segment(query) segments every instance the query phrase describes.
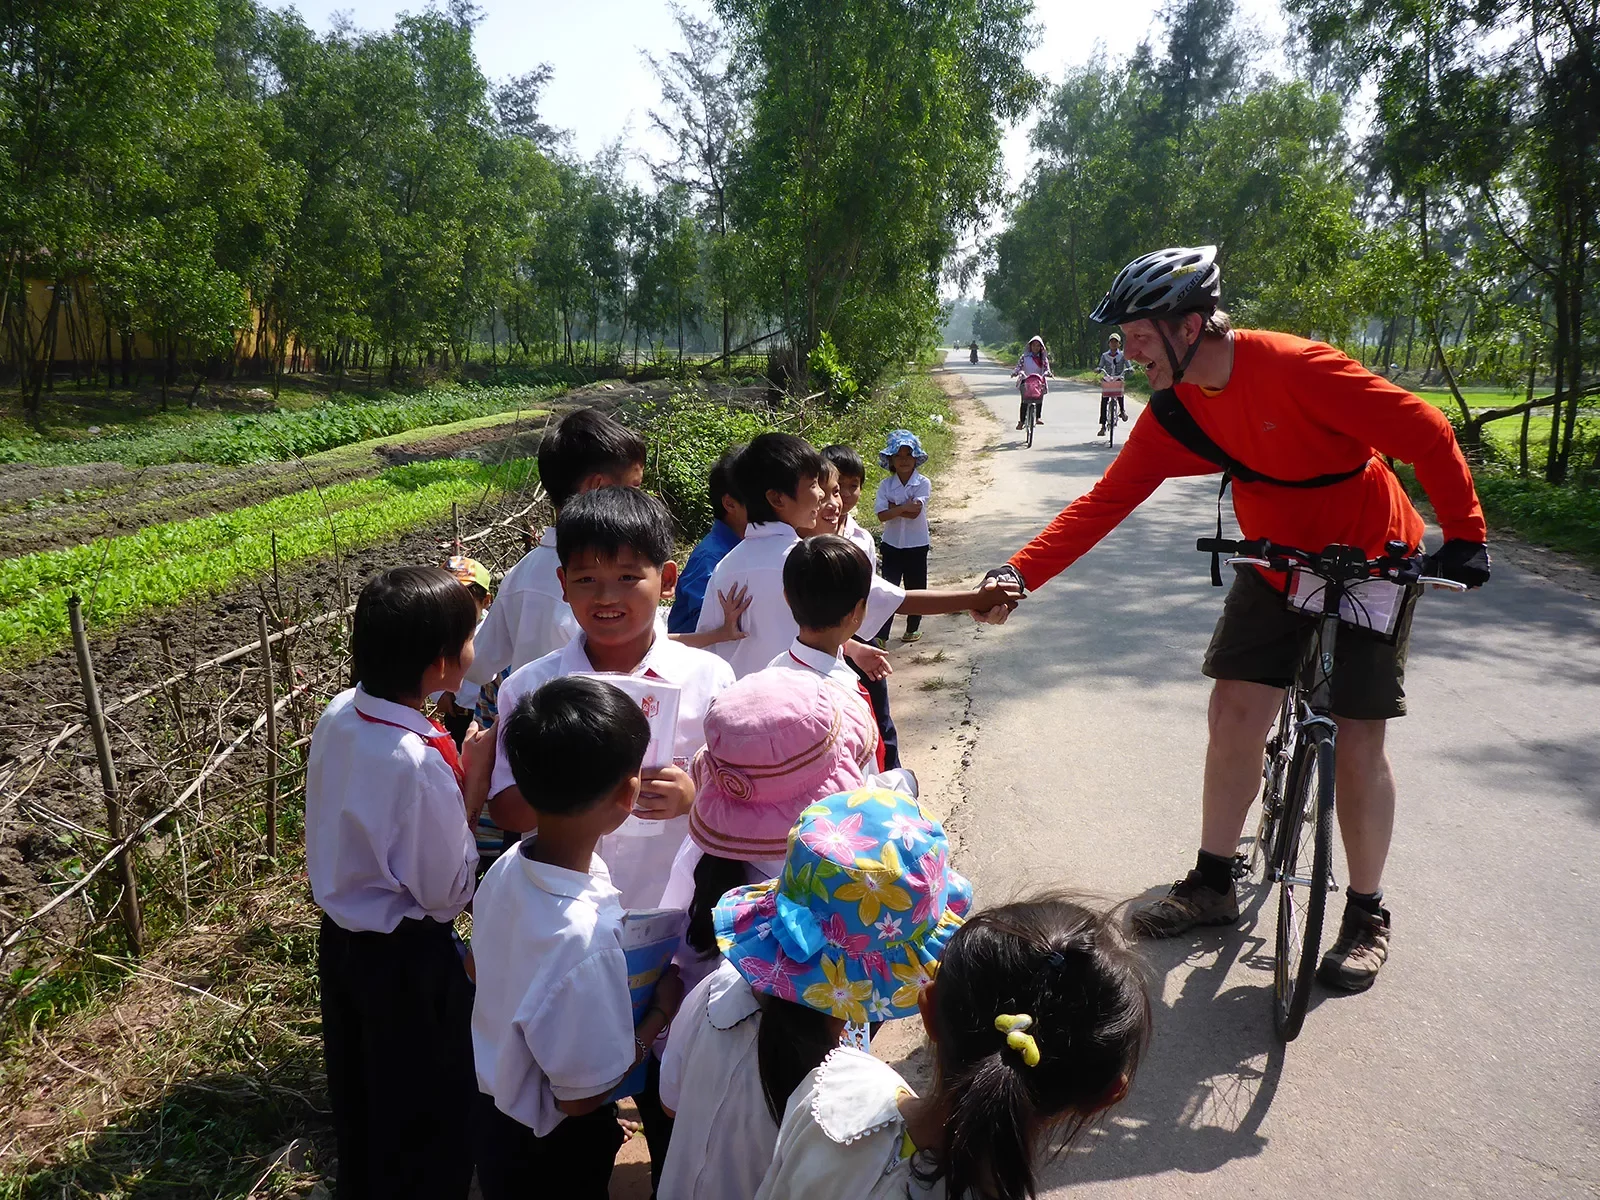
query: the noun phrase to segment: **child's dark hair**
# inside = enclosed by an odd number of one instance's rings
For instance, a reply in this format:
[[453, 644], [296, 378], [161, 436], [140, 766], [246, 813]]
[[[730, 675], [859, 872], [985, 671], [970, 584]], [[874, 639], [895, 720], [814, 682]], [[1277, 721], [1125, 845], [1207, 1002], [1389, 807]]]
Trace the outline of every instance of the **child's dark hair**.
[[697, 863], [693, 874], [694, 892], [688, 908], [688, 921], [684, 940], [704, 961], [717, 953], [713, 916], [716, 905], [727, 892], [743, 886], [749, 882], [747, 863], [707, 853]]
[[596, 473], [619, 474], [635, 466], [644, 466], [647, 445], [639, 434], [592, 408], [580, 408], [570, 413], [542, 438], [537, 454], [540, 482], [558, 511], [574, 496], [585, 480]]
[[740, 500], [734, 477], [734, 466], [745, 446], [739, 445], [728, 448], [711, 467], [708, 482], [708, 497], [710, 501], [713, 517], [718, 520], [727, 520], [723, 501], [728, 495]]
[[592, 551], [604, 558], [614, 559], [623, 547], [628, 547], [657, 567], [662, 567], [671, 557], [674, 546], [672, 516], [660, 500], [639, 490], [621, 486], [608, 486], [577, 495], [561, 509], [556, 526], [557, 555], [562, 566], [566, 567], [572, 558], [585, 551]]
[[589, 809], [613, 793], [622, 782], [640, 771], [650, 740], [650, 726], [638, 704], [614, 685], [580, 675], [553, 679], [534, 692], [520, 698], [514, 710], [504, 719], [503, 748], [516, 784], [527, 804], [537, 812], [568, 816]]
[[873, 570], [864, 552], [848, 539], [834, 535], [820, 535], [802, 541], [792, 549], [785, 562], [782, 575], [784, 594], [796, 622], [803, 629], [829, 629], [839, 624], [869, 596]]
[[820, 452], [825, 459], [833, 464], [842, 476], [855, 478], [864, 482], [865, 474], [865, 465], [859, 453], [853, 447], [843, 444], [834, 444], [823, 448]]
[[471, 592], [449, 571], [436, 566], [402, 566], [387, 570], [369, 579], [359, 595], [355, 611], [351, 647], [353, 680], [371, 695], [393, 701], [418, 695], [425, 670], [441, 658], [456, 658], [477, 627], [479, 608]]
[[[1033, 1137], [1055, 1128], [1068, 1144], [1095, 1115], [1119, 1101], [1131, 1082], [1150, 1033], [1151, 1008], [1140, 960], [1125, 940], [1114, 915], [1093, 909], [1065, 895], [1054, 894], [978, 912], [953, 936], [942, 957], [934, 993], [934, 1036], [939, 1088], [948, 1116], [936, 1171], [949, 1196], [981, 1196], [988, 1200], [1022, 1200], [1035, 1194]], [[1027, 1033], [1040, 1056], [1031, 1068], [994, 1023], [1002, 1015], [1030, 1017]]]
[[819, 452], [801, 437], [780, 433], [765, 433], [755, 437], [738, 457], [733, 467], [736, 492], [745, 505], [752, 523], [773, 522], [778, 519], [766, 496], [769, 490], [796, 497], [803, 481], [819, 479], [823, 472], [822, 458]]
[[829, 1014], [789, 1000], [764, 994], [758, 996], [762, 1014], [757, 1036], [757, 1064], [765, 1102], [774, 1122], [781, 1125], [786, 1106], [793, 1093], [839, 1043], [838, 1032], [831, 1026]]

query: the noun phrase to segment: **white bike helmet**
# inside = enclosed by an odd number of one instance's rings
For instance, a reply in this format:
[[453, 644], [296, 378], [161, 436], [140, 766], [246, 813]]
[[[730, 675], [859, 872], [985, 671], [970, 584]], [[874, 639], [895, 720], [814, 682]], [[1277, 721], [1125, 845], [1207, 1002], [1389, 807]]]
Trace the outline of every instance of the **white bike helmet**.
[[[1221, 299], [1220, 270], [1216, 262], [1216, 245], [1197, 247], [1181, 247], [1164, 249], [1141, 256], [1123, 267], [1090, 319], [1101, 324], [1122, 324], [1135, 320], [1178, 316], [1195, 312], [1209, 314], [1217, 308]], [[1181, 381], [1203, 339], [1196, 338], [1181, 359], [1159, 324], [1156, 329], [1171, 365], [1174, 385]]]
[[1169, 248], [1146, 254], [1127, 264], [1117, 275], [1110, 289], [1089, 319], [1094, 322], [1104, 324], [1121, 324], [1131, 320], [1213, 311], [1221, 301], [1220, 271], [1216, 262], [1217, 247], [1211, 246]]

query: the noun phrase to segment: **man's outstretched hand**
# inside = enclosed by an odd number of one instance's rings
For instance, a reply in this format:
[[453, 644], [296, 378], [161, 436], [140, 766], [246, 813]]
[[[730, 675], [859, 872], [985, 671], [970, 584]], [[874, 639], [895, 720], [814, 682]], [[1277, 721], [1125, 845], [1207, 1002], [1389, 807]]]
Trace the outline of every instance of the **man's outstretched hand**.
[[975, 620], [981, 623], [1004, 624], [1011, 612], [1026, 595], [1026, 589], [1019, 572], [1010, 563], [986, 573], [979, 591], [980, 600], [988, 600], [987, 604], [981, 604], [971, 612]]

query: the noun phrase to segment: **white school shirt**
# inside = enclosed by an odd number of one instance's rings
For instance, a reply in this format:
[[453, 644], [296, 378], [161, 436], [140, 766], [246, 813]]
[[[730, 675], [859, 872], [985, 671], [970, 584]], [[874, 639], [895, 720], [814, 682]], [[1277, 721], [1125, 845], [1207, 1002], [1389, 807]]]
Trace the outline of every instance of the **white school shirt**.
[[305, 813], [306, 863], [315, 903], [340, 927], [355, 932], [391, 932], [406, 918], [452, 922], [472, 897], [477, 857], [475, 837], [466, 822], [464, 798], [452, 766], [430, 740], [450, 737], [414, 709], [369, 695], [359, 686], [336, 695], [315, 725], [308, 765]]
[[[900, 549], [921, 547], [930, 545], [930, 537], [927, 508], [931, 492], [931, 482], [916, 469], [904, 484], [892, 471], [880, 484], [877, 490], [874, 512], [880, 513], [893, 506], [919, 500], [923, 508], [916, 517], [896, 517], [884, 521], [882, 536], [884, 544]], [[864, 624], [863, 628], [875, 628]]]
[[635, 1062], [634, 1021], [621, 930], [622, 909], [603, 860], [593, 856], [588, 875], [532, 860], [525, 853], [537, 843], [534, 835], [497, 859], [481, 883], [473, 913], [473, 955], [476, 968], [476, 991], [472, 1019], [472, 1040], [479, 1091], [493, 1097], [496, 1107], [543, 1138], [565, 1118], [556, 1101], [578, 1100], [610, 1091], [628, 1074]]
[[557, 577], [556, 531], [553, 526], [545, 529], [538, 545], [522, 557], [503, 577], [495, 599], [474, 638], [475, 658], [465, 680], [481, 687], [505, 669], [515, 670], [564, 646], [580, 632]]
[[770, 1164], [754, 1200], [906, 1200], [943, 1200], [947, 1192], [942, 1181], [923, 1183], [912, 1172], [914, 1148], [907, 1140], [905, 1122], [898, 1109], [899, 1097], [915, 1093], [890, 1065], [850, 1046], [834, 1050], [789, 1099]]
[[809, 647], [796, 638], [786, 650], [771, 660], [769, 668], [791, 670], [811, 673], [837, 684], [852, 696], [871, 706], [862, 693], [861, 681], [848, 664], [842, 650], [833, 655]]
[[872, 533], [858, 523], [852, 514], [846, 514], [840, 535], [861, 548], [875, 569], [877, 561], [877, 545]]
[[[705, 742], [703, 723], [712, 699], [734, 681], [732, 670], [718, 655], [671, 640], [658, 621], [654, 641], [633, 675], [649, 675], [679, 687], [679, 711], [673, 750], [674, 763], [684, 769]], [[598, 850], [621, 894], [624, 909], [654, 908], [661, 904], [675, 857], [688, 832], [689, 816], [685, 815], [660, 822], [630, 816], [618, 830], [601, 839]], [[586, 637], [581, 633], [561, 649], [515, 671], [501, 685], [497, 703], [501, 716], [508, 716], [522, 696], [561, 676], [597, 673], [586, 652]], [[503, 722], [498, 722], [495, 759], [489, 793], [491, 797], [516, 784], [503, 750]]]
[[[708, 597], [741, 585], [749, 589], [750, 606], [739, 620], [744, 639], [720, 644], [713, 649], [730, 663], [738, 679], [763, 669], [788, 648], [800, 631], [784, 596], [782, 578], [784, 561], [800, 539], [792, 527], [779, 521], [749, 524], [743, 540], [717, 565], [706, 588]], [[904, 590], [873, 574], [863, 629], [876, 629], [896, 613], [904, 599]], [[713, 630], [721, 625], [721, 615], [706, 607], [700, 615], [697, 632]]]
[[677, 1114], [657, 1194], [660, 1200], [752, 1200], [771, 1159], [778, 1132], [764, 1100], [757, 1058], [757, 1037], [761, 1019], [759, 1003], [748, 984], [732, 965], [724, 962], [688, 993], [675, 1019], [660, 1073], [660, 1103]]

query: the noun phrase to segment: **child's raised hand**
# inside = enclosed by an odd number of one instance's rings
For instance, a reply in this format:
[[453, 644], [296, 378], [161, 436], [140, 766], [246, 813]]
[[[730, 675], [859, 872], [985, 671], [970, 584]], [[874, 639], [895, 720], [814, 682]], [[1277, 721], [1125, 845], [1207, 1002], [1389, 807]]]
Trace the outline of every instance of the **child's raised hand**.
[[893, 673], [891, 661], [885, 652], [866, 643], [851, 640], [844, 643], [843, 653], [873, 681], [880, 680]]
[[634, 811], [635, 815], [646, 820], [665, 820], [687, 814], [692, 806], [695, 793], [693, 780], [686, 771], [674, 765], [642, 772], [642, 785]]
[[752, 600], [748, 586], [739, 583], [729, 592], [718, 592], [718, 600], [721, 605], [724, 619], [722, 629], [727, 641], [743, 640], [748, 634], [740, 628], [740, 620], [751, 604]]
[[462, 744], [462, 753], [461, 758], [464, 771], [470, 780], [479, 774], [486, 778], [492, 771], [496, 747], [494, 729], [484, 729], [474, 723], [466, 734]]

